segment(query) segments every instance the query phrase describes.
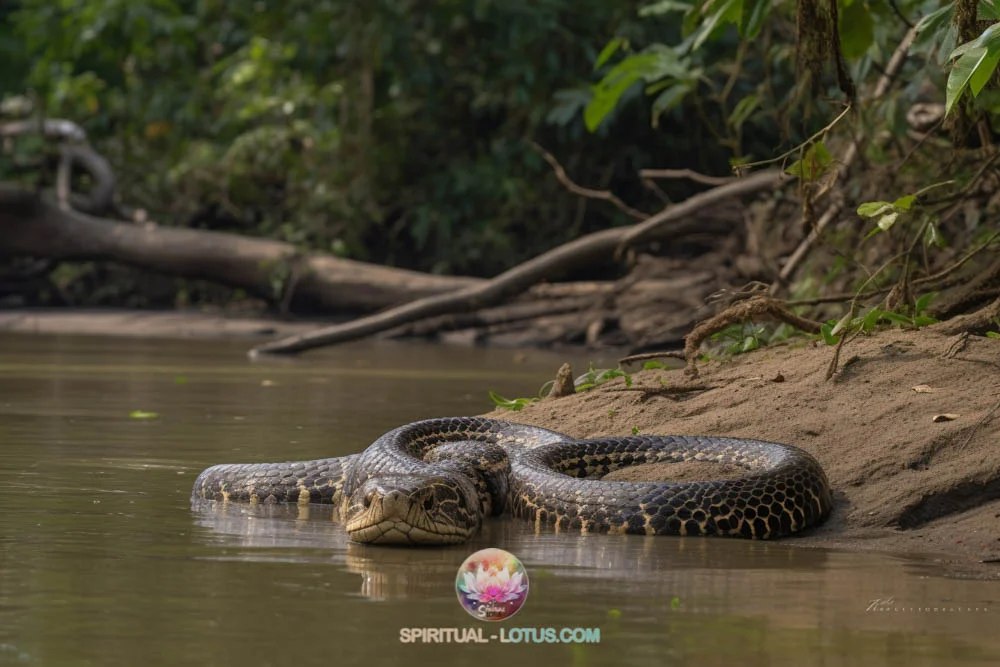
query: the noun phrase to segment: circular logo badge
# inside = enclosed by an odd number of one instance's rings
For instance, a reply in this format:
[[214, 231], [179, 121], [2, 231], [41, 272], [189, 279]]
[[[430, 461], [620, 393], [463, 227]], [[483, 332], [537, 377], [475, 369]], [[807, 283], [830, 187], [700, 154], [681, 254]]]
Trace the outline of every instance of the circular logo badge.
[[459, 570], [456, 580], [456, 590], [460, 603], [467, 612], [478, 619], [486, 621], [502, 621], [515, 614], [522, 606], [528, 596], [528, 577], [523, 565], [513, 554], [500, 549], [488, 548], [474, 553], [465, 560]]

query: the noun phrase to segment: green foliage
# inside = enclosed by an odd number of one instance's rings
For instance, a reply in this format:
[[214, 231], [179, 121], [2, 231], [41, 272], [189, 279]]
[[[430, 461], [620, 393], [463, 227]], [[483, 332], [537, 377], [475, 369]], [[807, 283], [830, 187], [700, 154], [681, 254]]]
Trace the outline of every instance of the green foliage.
[[[861, 203], [856, 212], [861, 216], [875, 220], [876, 225], [865, 238], [869, 238], [879, 232], [888, 232], [899, 219], [904, 215], [919, 208], [918, 198], [932, 189], [952, 184], [955, 182], [951, 180], [929, 185], [915, 193], [898, 198], [894, 202], [880, 201]], [[933, 222], [929, 222], [928, 231], [929, 236], [924, 240], [927, 245], [937, 244], [936, 229]]]
[[540, 399], [537, 397], [525, 398], [507, 399], [497, 394], [491, 390], [489, 396], [496, 406], [513, 411], [518, 411], [522, 409], [527, 405]]
[[[587, 107], [587, 126], [592, 132], [633, 96], [629, 93], [641, 82], [648, 96], [655, 96], [649, 107], [654, 127], [668, 110], [681, 115], [684, 103], [692, 99], [700, 117], [720, 116], [727, 133], [717, 132], [721, 141], [732, 149], [734, 166], [748, 161], [744, 145], [743, 123], [755, 126], [792, 102], [800, 102], [808, 111], [815, 107], [831, 108], [815, 100], [818, 82], [809, 81], [793, 66], [797, 59], [810, 59], [809, 44], [802, 45], [798, 53], [791, 52], [788, 40], [771, 38], [770, 29], [783, 36], [790, 30], [802, 30], [811, 13], [796, 15], [797, 3], [787, 0], [706, 0], [666, 0], [649, 3], [638, 12], [645, 19], [673, 17], [680, 29], [665, 33], [658, 41], [643, 45], [617, 38], [607, 44], [598, 63], [599, 69], [621, 54], [623, 58], [603, 74]], [[927, 57], [928, 71], [917, 76], [930, 79], [938, 67], [952, 61], [945, 98], [948, 113], [967, 89], [978, 99], [1000, 63], [1000, 24], [987, 25], [976, 39], [958, 46], [953, 3], [941, 3], [934, 0], [900, 0], [890, 6], [858, 0], [838, 0], [840, 53], [854, 82], [877, 76], [901, 36], [900, 16], [919, 17], [918, 32], [910, 52]], [[802, 168], [807, 160], [823, 169], [830, 163], [817, 144], [789, 173], [807, 177]], [[978, 20], [990, 22], [1000, 19], [1000, 2], [984, 0], [978, 3]], [[981, 103], [993, 113], [1000, 115], [1000, 105], [984, 96]], [[906, 126], [890, 117], [888, 123], [896, 134], [906, 131]], [[832, 56], [822, 52], [814, 57], [832, 63]], [[911, 86], [904, 95], [914, 95], [917, 86]]]
[[774, 326], [762, 323], [746, 322], [731, 325], [710, 337], [715, 349], [714, 354], [709, 352], [709, 357], [738, 355], [757, 349], [762, 346], [786, 340], [798, 330], [785, 323]]
[[822, 142], [815, 142], [804, 153], [802, 158], [792, 163], [785, 171], [789, 174], [808, 182], [818, 181], [828, 171], [834, 160], [832, 155]]
[[950, 113], [955, 104], [968, 87], [974, 97], [977, 97], [995, 72], [1000, 61], [1000, 24], [993, 24], [986, 28], [979, 37], [954, 49], [949, 56], [949, 60], [955, 60], [947, 81], [946, 94], [946, 113]]
[[[430, 271], [490, 275], [584, 231], [619, 223], [620, 213], [592, 206], [584, 223], [575, 220], [575, 196], [566, 192], [524, 139], [530, 137], [573, 166], [573, 178], [597, 183], [609, 167], [629, 169], [671, 150], [675, 140], [640, 125], [615, 137], [588, 138], [582, 112], [590, 97], [586, 76], [597, 56], [593, 46], [613, 34], [642, 41], [658, 24], [638, 21], [636, 3], [554, 0], [525, 5], [494, 0], [458, 0], [444, 3], [326, 0], [277, 3], [170, 0], [20, 0], [12, 13], [0, 7], [0, 54], [15, 54], [2, 69], [0, 94], [30, 92], [47, 115], [68, 117], [84, 125], [94, 146], [113, 161], [126, 203], [145, 207], [159, 224], [216, 228], [282, 239], [306, 248]], [[638, 205], [651, 196], [637, 183], [621, 192]], [[643, 147], [635, 154], [621, 156], [617, 147], [624, 141]]]
[[[626, 386], [631, 386], [632, 376], [619, 368], [596, 369], [591, 363], [588, 371], [574, 380], [574, 388], [577, 393], [586, 391], [598, 385], [619, 377], [624, 377]], [[489, 397], [497, 407], [515, 411], [519, 411], [527, 405], [538, 401], [549, 392], [553, 382], [549, 381], [540, 389], [537, 397], [508, 399], [501, 396], [492, 391], [489, 392]], [[609, 416], [613, 416], [613, 409]]]
[[595, 369], [591, 363], [588, 371], [574, 380], [574, 384], [576, 392], [581, 392], [618, 377], [624, 377], [627, 388], [631, 386], [632, 380], [631, 376], [620, 368]]
[[900, 327], [916, 329], [925, 326], [936, 323], [936, 319], [925, 314], [936, 293], [927, 293], [916, 299], [912, 309], [904, 307], [901, 311], [889, 311], [877, 306], [872, 307], [856, 317], [851, 310], [839, 320], [831, 320], [821, 326], [821, 337], [827, 345], [835, 345], [839, 343], [842, 336], [860, 333], [870, 333], [880, 324], [892, 324]]

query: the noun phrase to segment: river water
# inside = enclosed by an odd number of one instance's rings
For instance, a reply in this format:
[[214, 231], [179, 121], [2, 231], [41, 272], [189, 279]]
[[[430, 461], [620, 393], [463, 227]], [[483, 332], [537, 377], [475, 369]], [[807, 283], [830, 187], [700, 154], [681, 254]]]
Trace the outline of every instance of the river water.
[[[424, 417], [483, 413], [491, 409], [487, 389], [509, 396], [532, 395], [565, 358], [553, 354], [379, 343], [341, 347], [293, 359], [248, 363], [245, 343], [4, 336], [0, 346], [0, 665], [181, 665], [256, 666], [476, 664], [481, 665], [983, 665], [1000, 663], [1000, 583], [947, 579], [917, 560], [722, 539], [534, 534], [533, 526], [507, 519], [491, 521], [473, 543], [448, 548], [406, 549], [350, 545], [326, 508], [193, 506], [189, 500], [192, 481], [203, 468], [214, 463], [316, 458], [356, 452], [389, 428]], [[472, 551], [492, 546], [512, 552], [525, 564], [531, 594], [518, 615], [500, 623], [483, 623], [466, 614], [455, 597], [457, 568]], [[518, 628], [597, 628], [600, 643], [401, 644], [401, 628], [484, 628], [484, 637], [531, 638]], [[155, 418], [132, 419], [133, 411], [156, 413]]]

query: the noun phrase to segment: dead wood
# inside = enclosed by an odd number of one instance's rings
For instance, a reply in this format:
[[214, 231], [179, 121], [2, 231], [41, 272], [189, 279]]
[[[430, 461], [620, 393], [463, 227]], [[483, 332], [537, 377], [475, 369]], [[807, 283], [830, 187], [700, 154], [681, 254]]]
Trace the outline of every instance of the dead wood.
[[432, 295], [477, 286], [485, 281], [473, 278], [437, 276], [343, 259], [323, 254], [304, 254], [288, 243], [210, 231], [162, 227], [149, 222], [141, 225], [121, 223], [61, 208], [52, 195], [0, 184], [0, 256], [27, 256], [57, 260], [112, 261], [167, 275], [203, 279], [241, 289], [274, 302], [282, 298], [290, 276], [297, 276], [293, 297], [335, 312], [367, 312]]
[[[296, 353], [317, 347], [345, 342], [372, 335], [426, 318], [461, 312], [475, 311], [497, 305], [523, 292], [537, 283], [564, 275], [568, 272], [605, 261], [624, 244], [691, 232], [700, 229], [700, 221], [689, 217], [700, 209], [716, 203], [722, 198], [746, 194], [780, 182], [782, 178], [781, 171], [773, 170], [751, 176], [696, 195], [637, 226], [608, 229], [590, 234], [564, 244], [512, 268], [490, 280], [449, 293], [426, 297], [353, 321], [263, 344], [251, 350], [250, 355]], [[641, 227], [643, 233], [637, 236], [633, 232]]]
[[787, 309], [782, 301], [766, 296], [755, 296], [746, 300], [736, 302], [721, 312], [696, 326], [685, 338], [684, 354], [686, 359], [685, 373], [693, 378], [699, 376], [696, 364], [697, 356], [700, 345], [711, 336], [725, 329], [730, 325], [750, 321], [776, 320], [785, 323], [809, 333], [816, 334], [820, 332], [820, 323], [798, 316]]
[[988, 330], [996, 330], [1000, 321], [1000, 297], [984, 307], [971, 313], [956, 316], [947, 321], [932, 325], [934, 329], [946, 334], [977, 333], [983, 333]]

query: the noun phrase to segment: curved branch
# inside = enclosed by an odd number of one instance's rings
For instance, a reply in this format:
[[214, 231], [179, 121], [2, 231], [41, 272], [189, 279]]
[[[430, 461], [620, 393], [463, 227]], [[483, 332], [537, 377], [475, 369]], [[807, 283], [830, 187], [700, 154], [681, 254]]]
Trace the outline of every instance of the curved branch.
[[699, 194], [656, 215], [636, 226], [609, 229], [593, 233], [562, 245], [525, 262], [480, 285], [476, 285], [450, 293], [427, 297], [349, 322], [263, 344], [250, 351], [250, 355], [296, 353], [317, 347], [355, 340], [421, 319], [493, 306], [524, 291], [536, 283], [563, 275], [576, 268], [607, 259], [618, 249], [638, 239], [644, 240], [696, 230], [703, 225], [702, 221], [690, 219], [668, 227], [666, 223], [690, 216], [696, 211], [725, 198], [749, 193], [780, 182], [783, 173], [772, 169]]
[[628, 247], [647, 240], [661, 233], [663, 226], [667, 223], [690, 215], [697, 210], [724, 198], [748, 194], [779, 184], [785, 177], [781, 170], [773, 169], [758, 172], [744, 178], [737, 179], [693, 196], [679, 204], [669, 207], [627, 230], [616, 250], [617, 257]]
[[112, 208], [116, 185], [114, 173], [108, 160], [87, 145], [64, 145], [60, 147], [61, 161], [71, 168], [74, 164], [82, 168], [93, 179], [93, 186], [87, 194], [71, 193], [69, 197], [69, 204], [75, 209], [85, 213], [96, 214], [104, 213]]

